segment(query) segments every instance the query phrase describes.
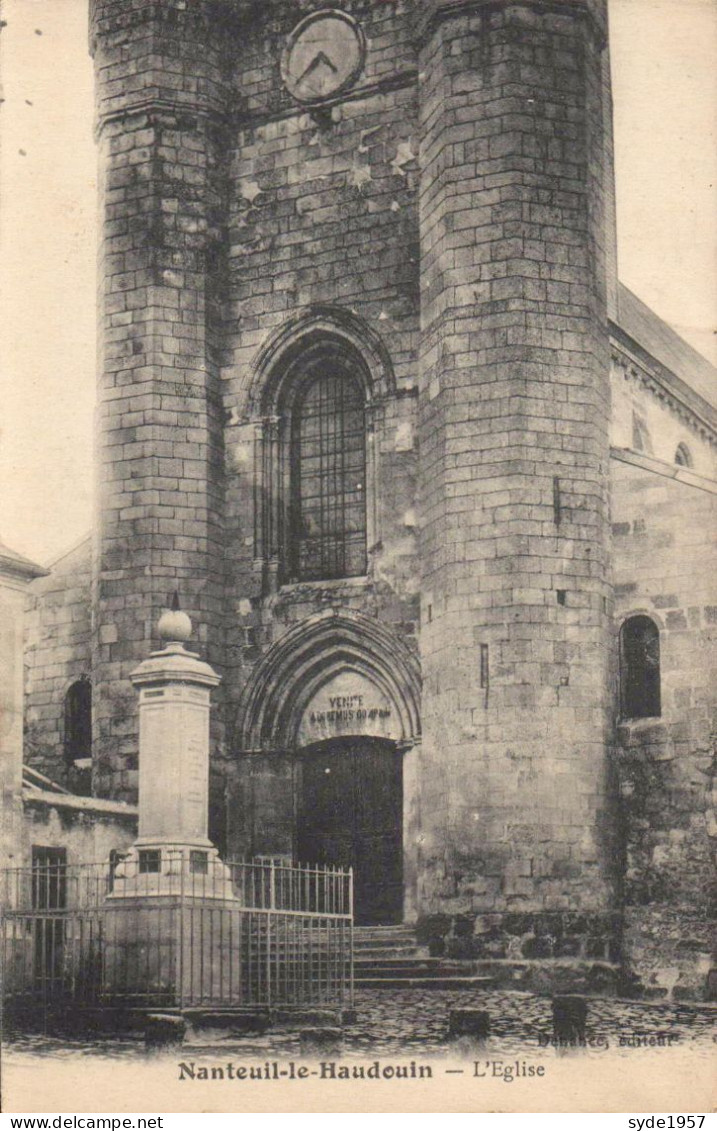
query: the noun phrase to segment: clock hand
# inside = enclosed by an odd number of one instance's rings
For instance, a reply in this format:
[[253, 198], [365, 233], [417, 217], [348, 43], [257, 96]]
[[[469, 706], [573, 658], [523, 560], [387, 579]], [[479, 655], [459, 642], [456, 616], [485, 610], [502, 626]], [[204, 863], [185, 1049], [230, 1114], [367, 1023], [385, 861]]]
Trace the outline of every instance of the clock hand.
[[324, 52], [320, 50], [296, 82], [301, 83], [315, 71], [322, 63], [330, 68], [335, 74], [338, 73], [338, 69]]

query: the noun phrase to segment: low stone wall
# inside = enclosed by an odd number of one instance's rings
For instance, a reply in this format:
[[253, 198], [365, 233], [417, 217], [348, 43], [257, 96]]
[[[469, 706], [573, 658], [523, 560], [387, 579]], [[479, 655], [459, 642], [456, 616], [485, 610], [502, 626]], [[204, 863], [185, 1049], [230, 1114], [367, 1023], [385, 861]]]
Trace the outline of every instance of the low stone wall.
[[621, 915], [566, 912], [522, 912], [513, 914], [437, 915], [428, 917], [420, 923], [417, 932], [419, 940], [429, 946], [431, 954], [460, 959], [528, 960], [569, 958], [617, 963], [620, 959]]
[[619, 729], [618, 773], [620, 782], [625, 868], [624, 888], [625, 910], [624, 954], [627, 967], [632, 973], [634, 989], [647, 996], [699, 1000], [715, 995], [709, 987], [710, 970], [717, 965], [712, 949], [715, 891], [710, 830], [713, 820], [714, 756], [708, 746], [677, 747], [668, 728], [656, 721]]
[[91, 798], [78, 797], [70, 794], [50, 794], [27, 787], [23, 792], [22, 843], [13, 862], [13, 866], [27, 866], [30, 861], [33, 846], [67, 849], [67, 864], [106, 862], [112, 850], [122, 851], [132, 843], [136, 834], [137, 820], [137, 807]]

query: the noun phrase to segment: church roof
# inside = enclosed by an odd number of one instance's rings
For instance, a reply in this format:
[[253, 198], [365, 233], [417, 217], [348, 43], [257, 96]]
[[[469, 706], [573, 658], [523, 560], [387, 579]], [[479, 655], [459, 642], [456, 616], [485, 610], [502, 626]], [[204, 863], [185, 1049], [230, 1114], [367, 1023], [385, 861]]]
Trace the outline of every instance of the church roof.
[[11, 549], [0, 540], [0, 571], [18, 577], [29, 579], [45, 576], [48, 571], [24, 556]]
[[618, 291], [618, 311], [617, 326], [648, 354], [682, 381], [709, 405], [717, 406], [717, 369], [703, 356], [678, 335], [675, 331], [624, 285], [620, 283]]

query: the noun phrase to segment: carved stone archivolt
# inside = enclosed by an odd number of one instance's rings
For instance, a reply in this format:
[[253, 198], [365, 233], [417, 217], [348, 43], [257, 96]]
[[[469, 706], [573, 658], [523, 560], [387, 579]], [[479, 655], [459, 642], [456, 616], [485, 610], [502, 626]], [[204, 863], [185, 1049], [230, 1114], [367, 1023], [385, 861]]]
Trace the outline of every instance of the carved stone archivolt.
[[[306, 710], [316, 699], [317, 693], [343, 673], [355, 673], [363, 685], [367, 683], [375, 688], [377, 700], [389, 705], [397, 743], [412, 744], [420, 737], [420, 670], [418, 660], [391, 631], [374, 619], [354, 612], [332, 610], [309, 618], [294, 627], [272, 647], [258, 666], [246, 687], [240, 704], [239, 745], [242, 752], [288, 750], [296, 748]], [[361, 720], [360, 733], [366, 730], [365, 720]]]

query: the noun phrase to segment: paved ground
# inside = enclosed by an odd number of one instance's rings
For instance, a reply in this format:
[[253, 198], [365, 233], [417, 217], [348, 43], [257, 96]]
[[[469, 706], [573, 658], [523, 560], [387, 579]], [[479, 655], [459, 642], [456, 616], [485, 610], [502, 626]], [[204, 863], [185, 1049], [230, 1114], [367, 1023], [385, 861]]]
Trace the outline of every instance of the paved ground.
[[[491, 991], [445, 992], [396, 991], [389, 995], [373, 991], [363, 991], [357, 998], [357, 1024], [346, 1032], [345, 1048], [363, 1052], [369, 1048], [380, 1048], [393, 1052], [406, 1051], [420, 1047], [427, 1052], [445, 1052], [448, 1015], [451, 1009], [470, 1007], [486, 1010], [491, 1016], [491, 1044], [500, 1045], [502, 1051], [535, 1049], [552, 1038], [552, 1012], [550, 999], [526, 993], [495, 990]], [[713, 1043], [717, 1013], [715, 1009], [622, 1002], [595, 998], [589, 1003], [587, 1038], [598, 1049], [608, 1042], [613, 1047], [619, 1046], [619, 1038], [672, 1036], [682, 1043]]]
[[[447, 1037], [449, 1011], [454, 1008], [477, 1008], [489, 1012], [491, 1019], [491, 1036], [486, 1046], [486, 1054], [525, 1055], [547, 1047], [552, 1037], [551, 999], [521, 992], [499, 990], [477, 991], [362, 990], [356, 994], [356, 1022], [345, 1029], [339, 1052], [345, 1057], [445, 1055], [457, 1048]], [[631, 1047], [670, 1047], [715, 1049], [717, 1008], [708, 1006], [678, 1005], [591, 999], [589, 1005], [586, 1054]], [[205, 1033], [196, 1048], [240, 1047], [243, 1057], [296, 1057], [300, 1050], [299, 1032], [285, 1025], [260, 1036], [250, 1034], [240, 1040]], [[40, 1055], [60, 1055], [73, 1049], [123, 1058], [136, 1056], [142, 1047], [135, 1041], [62, 1040], [35, 1036], [15, 1038], [10, 1047]]]
[[[704, 1112], [711, 1109], [714, 1083], [714, 1008], [591, 1000], [585, 1048], [564, 1050], [542, 1044], [553, 1035], [550, 1000], [518, 991], [370, 991], [357, 993], [357, 1018], [336, 1048], [308, 1049], [297, 1030], [277, 1029], [262, 1036], [227, 1039], [216, 1033], [211, 1042], [163, 1049], [148, 1055], [141, 1040], [21, 1038], [3, 1049], [3, 1103], [10, 1112], [162, 1112], [179, 1111], [396, 1112], [567, 1111]], [[483, 1047], [447, 1041], [448, 1012], [457, 1005], [489, 1011], [494, 1031]], [[298, 1065], [307, 1078], [293, 1078]]]

